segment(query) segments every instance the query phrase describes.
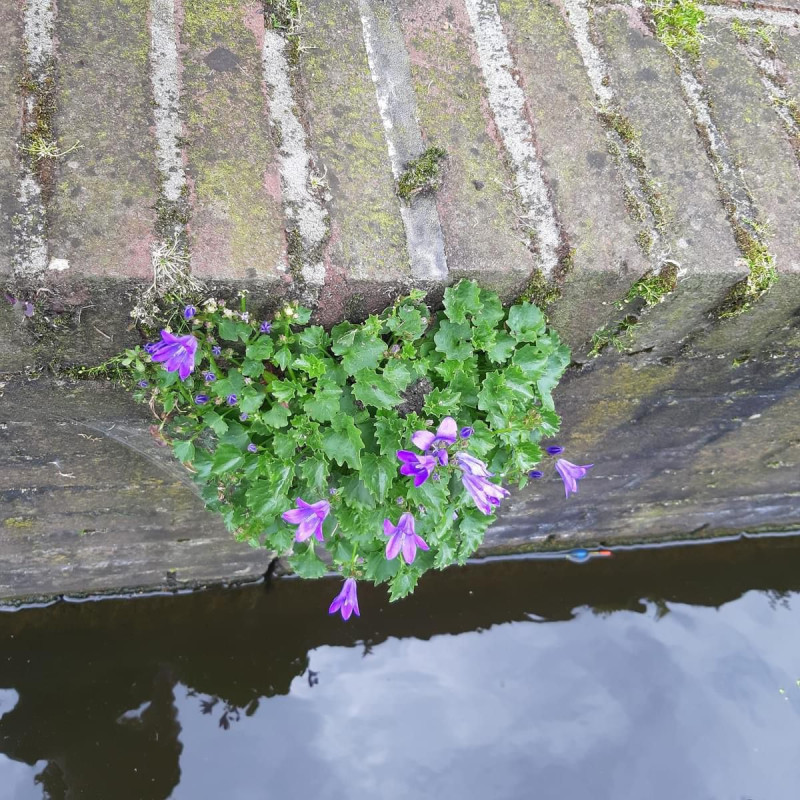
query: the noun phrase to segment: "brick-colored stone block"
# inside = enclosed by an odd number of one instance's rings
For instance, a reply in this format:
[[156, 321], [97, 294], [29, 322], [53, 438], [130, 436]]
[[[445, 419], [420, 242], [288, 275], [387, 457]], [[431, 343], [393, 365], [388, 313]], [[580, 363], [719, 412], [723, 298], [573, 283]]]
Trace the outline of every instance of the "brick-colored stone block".
[[372, 282], [376, 286], [410, 281], [410, 267], [403, 224], [383, 128], [377, 105], [375, 88], [370, 73], [356, 0], [310, 0], [304, 6], [301, 68], [303, 91], [307, 106], [311, 145], [317, 155], [330, 191], [331, 238], [328, 249], [328, 287], [332, 286], [334, 275], [345, 284]]
[[69, 268], [58, 274], [67, 279], [88, 276], [146, 279], [151, 273], [150, 252], [155, 220], [154, 207], [158, 196], [152, 109], [148, 71], [149, 63], [148, 0], [60, 0], [55, 34], [58, 44], [57, 107], [54, 123], [61, 150], [79, 146], [59, 160], [53, 187], [44, 187], [46, 195], [53, 194], [47, 210], [51, 258], [68, 260]]
[[446, 255], [451, 278], [472, 277], [509, 295], [523, 287], [536, 264], [524, 238], [524, 232], [516, 221], [512, 190], [514, 178], [505, 161], [505, 155], [487, 103], [477, 54], [471, 35], [471, 26], [463, 6], [455, 0], [440, 0], [430, 3], [419, 0], [400, 0], [399, 10], [411, 63], [419, 121], [426, 144], [441, 146], [448, 152], [444, 177], [436, 199], [445, 240]]
[[17, 186], [18, 174], [16, 146], [19, 139], [21, 119], [21, 107], [18, 84], [22, 69], [21, 58], [21, 16], [15, 3], [6, 2], [0, 5], [0, 279], [11, 272], [12, 258], [12, 224], [16, 208], [15, 192]]
[[190, 229], [193, 272], [203, 279], [269, 282], [289, 280], [286, 262], [280, 184], [275, 152], [269, 133], [261, 61], [264, 21], [257, 5], [236, 0], [182, 0], [183, 23], [180, 38], [183, 61], [182, 98], [187, 140], [187, 177], [190, 183], [193, 208]]
[[542, 0], [502, 0], [500, 8], [532, 117], [540, 155], [571, 256], [572, 268], [565, 285], [563, 299], [552, 311], [553, 322], [574, 341], [585, 339], [608, 318], [612, 305], [649, 266], [636, 242], [636, 230], [625, 208], [622, 182], [609, 152], [605, 132], [594, 109], [595, 99], [580, 55], [558, 6]]

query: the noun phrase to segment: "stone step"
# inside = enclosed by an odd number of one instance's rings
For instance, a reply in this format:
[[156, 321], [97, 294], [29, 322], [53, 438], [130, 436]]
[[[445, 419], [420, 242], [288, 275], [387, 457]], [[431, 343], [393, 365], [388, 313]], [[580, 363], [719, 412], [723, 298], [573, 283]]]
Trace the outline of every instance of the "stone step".
[[509, 0], [501, 4], [501, 12], [531, 116], [536, 142], [563, 236], [563, 254], [567, 267], [562, 298], [550, 311], [554, 323], [574, 345], [586, 340], [587, 334], [604, 325], [614, 313], [613, 304], [650, 266], [636, 239], [637, 229], [625, 206], [622, 181], [610, 153], [606, 133], [595, 109], [597, 101], [571, 30], [557, 4], [536, 0]]
[[400, 20], [409, 54], [418, 117], [425, 146], [444, 146], [447, 152], [446, 169], [435, 199], [444, 237], [446, 256], [451, 279], [476, 278], [507, 296], [523, 287], [536, 267], [536, 261], [528, 245], [526, 230], [515, 221], [520, 212], [514, 199], [514, 178], [486, 96], [470, 20], [462, 3], [446, 1], [401, 0], [399, 4]]
[[182, 62], [181, 89], [186, 142], [187, 177], [191, 195], [190, 246], [193, 274], [205, 280], [230, 280], [274, 284], [289, 280], [276, 151], [270, 137], [262, 72], [262, 52], [264, 36], [264, 19], [256, 4], [216, 0], [183, 0], [180, 37]]
[[617, 90], [621, 111], [630, 121], [639, 139], [643, 159], [654, 190], [665, 210], [663, 230], [665, 256], [680, 266], [677, 289], [644, 317], [636, 330], [636, 347], [642, 349], [661, 345], [673, 346], [706, 322], [708, 311], [719, 304], [733, 284], [749, 273], [736, 245], [710, 161], [684, 96], [676, 61], [650, 33], [634, 10], [604, 10], [598, 17], [598, 28], [609, 64], [611, 83]]
[[722, 133], [726, 138], [749, 189], [758, 212], [763, 215], [764, 240], [773, 255], [779, 272], [800, 272], [800, 167], [779, 117], [770, 102], [756, 67], [738, 45], [730, 26], [713, 22], [708, 25], [708, 38], [703, 47], [703, 63], [707, 77], [707, 91]]

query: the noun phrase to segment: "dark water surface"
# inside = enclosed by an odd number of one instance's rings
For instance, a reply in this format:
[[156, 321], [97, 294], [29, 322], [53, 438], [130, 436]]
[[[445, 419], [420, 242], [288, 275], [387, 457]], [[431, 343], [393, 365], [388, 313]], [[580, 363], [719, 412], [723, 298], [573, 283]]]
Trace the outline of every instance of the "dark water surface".
[[481, 564], [426, 577], [414, 598], [389, 606], [382, 590], [360, 589], [361, 619], [328, 618], [326, 608], [341, 582], [278, 580], [270, 585], [186, 595], [59, 605], [0, 614], [0, 800], [39, 798], [95, 798], [102, 800], [380, 799], [695, 800], [799, 800], [800, 788], [800, 539], [773, 539], [623, 553], [579, 565], [564, 561], [514, 560]]

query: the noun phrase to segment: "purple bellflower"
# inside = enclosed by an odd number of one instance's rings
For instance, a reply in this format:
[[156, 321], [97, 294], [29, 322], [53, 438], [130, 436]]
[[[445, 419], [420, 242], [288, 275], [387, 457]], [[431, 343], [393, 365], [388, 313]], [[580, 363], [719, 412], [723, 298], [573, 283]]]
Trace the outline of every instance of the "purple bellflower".
[[384, 534], [391, 537], [386, 548], [386, 558], [391, 561], [401, 552], [406, 563], [411, 564], [415, 559], [417, 548], [428, 551], [429, 547], [415, 531], [414, 517], [411, 513], [407, 512], [402, 514], [397, 525], [393, 526], [389, 519], [384, 519]]
[[460, 429], [459, 434], [462, 439], [466, 439], [474, 434], [474, 428], [470, 426], [465, 426]]
[[502, 499], [511, 496], [509, 492], [501, 486], [493, 483], [488, 479], [494, 475], [489, 472], [485, 463], [467, 453], [456, 453], [455, 459], [457, 465], [462, 471], [462, 484], [474, 501], [477, 507], [484, 515], [492, 515], [494, 506], [499, 505]]
[[270, 322], [265, 321], [260, 324], [260, 332], [263, 334], [269, 334], [271, 330], [272, 326]]
[[236, 394], [231, 394], [227, 396], [226, 401], [229, 406], [233, 406], [237, 403], [237, 399], [238, 399]]
[[192, 305], [187, 305], [184, 310], [183, 315], [186, 320], [192, 319], [196, 314], [196, 308]]
[[197, 339], [190, 334], [182, 336], [176, 336], [166, 330], [161, 330], [161, 341], [155, 344], [150, 354], [153, 361], [163, 363], [165, 369], [169, 372], [177, 371], [181, 380], [185, 380], [194, 369], [195, 363], [195, 356], [198, 345]]
[[323, 523], [330, 512], [330, 505], [327, 501], [323, 500], [310, 504], [298, 497], [296, 501], [297, 508], [284, 512], [281, 516], [285, 522], [298, 526], [294, 539], [299, 542], [305, 541], [313, 534], [319, 542], [324, 541], [322, 529]]
[[221, 347], [217, 345], [213, 346], [212, 347], [212, 354], [216, 357], [220, 356], [222, 351]]
[[346, 579], [343, 587], [339, 594], [333, 600], [329, 608], [329, 614], [340, 612], [345, 621], [349, 620], [352, 613], [360, 616], [357, 597], [357, 587], [356, 580], [352, 577]]
[[257, 444], [251, 443], [247, 445], [247, 450], [252, 453], [256, 453], [258, 450]]
[[550, 455], [557, 455], [563, 452], [565, 448], [555, 445], [546, 447], [546, 452]]
[[555, 464], [555, 469], [561, 477], [565, 488], [565, 496], [569, 497], [570, 493], [578, 493], [577, 481], [584, 477], [593, 464], [587, 465], [576, 465], [564, 459], [558, 459]]
[[207, 371], [203, 373], [204, 382], [209, 383], [216, 381], [216, 374], [210, 371]]
[[149, 385], [148, 381], [144, 380], [140, 380], [137, 384], [140, 388], [147, 388], [150, 386]]
[[399, 450], [396, 454], [398, 459], [403, 462], [399, 472], [403, 475], [414, 476], [414, 486], [417, 487], [423, 484], [431, 475], [437, 464], [437, 459], [432, 456], [424, 455], [421, 456], [411, 451]]
[[538, 470], [532, 470], [528, 472], [528, 477], [532, 479], [540, 479], [542, 478], [544, 473], [542, 471]]
[[451, 417], [445, 417], [440, 424], [435, 434], [433, 432], [425, 430], [418, 430], [412, 436], [412, 442], [416, 447], [424, 452], [431, 448], [436, 442], [443, 442], [445, 446], [452, 444], [456, 441], [457, 435], [457, 426], [455, 420]]
[[200, 405], [205, 405], [209, 400], [209, 396], [205, 394], [197, 394], [194, 398], [195, 404]]

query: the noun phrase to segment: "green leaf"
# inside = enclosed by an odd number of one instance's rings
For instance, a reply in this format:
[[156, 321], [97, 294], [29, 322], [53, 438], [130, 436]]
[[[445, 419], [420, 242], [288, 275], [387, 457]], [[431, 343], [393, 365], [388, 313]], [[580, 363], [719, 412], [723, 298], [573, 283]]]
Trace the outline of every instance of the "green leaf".
[[375, 427], [376, 437], [382, 454], [394, 456], [397, 449], [407, 449], [410, 444], [410, 435], [407, 435], [408, 430], [406, 422], [395, 412], [384, 412], [377, 412], [375, 420]]
[[308, 323], [312, 315], [312, 310], [303, 306], [298, 306], [295, 310], [295, 314], [291, 324], [296, 325], [304, 325]]
[[437, 350], [445, 354], [447, 358], [459, 361], [468, 359], [472, 354], [472, 347], [470, 342], [471, 328], [469, 324], [465, 323], [455, 324], [446, 320], [442, 320], [439, 325], [439, 329], [434, 338]]
[[295, 574], [304, 579], [309, 579], [320, 578], [326, 574], [327, 568], [324, 562], [316, 555], [314, 547], [313, 541], [309, 541], [309, 546], [303, 548], [288, 559], [289, 566]]
[[384, 549], [371, 553], [366, 557], [365, 571], [365, 575], [368, 580], [372, 580], [377, 585], [387, 581], [396, 575], [400, 567], [399, 560], [396, 558], [390, 561], [386, 559]]
[[494, 520], [494, 515], [484, 515], [476, 509], [472, 508], [462, 509], [458, 532], [460, 541], [457, 553], [457, 560], [460, 565], [465, 564], [467, 560], [478, 548], [482, 544], [486, 530]]
[[208, 411], [203, 416], [203, 422], [215, 432], [217, 436], [221, 436], [228, 430], [228, 425], [224, 419], [215, 411]]
[[323, 450], [330, 460], [334, 460], [340, 466], [347, 465], [354, 469], [361, 469], [361, 459], [360, 455], [363, 448], [361, 433], [355, 425], [351, 417], [340, 414], [333, 419], [331, 427], [322, 432], [322, 444]]
[[402, 400], [394, 384], [384, 376], [372, 370], [362, 370], [355, 374], [355, 382], [352, 389], [353, 396], [365, 405], [387, 409], [398, 405]]
[[536, 467], [543, 457], [542, 451], [538, 444], [523, 441], [515, 445], [513, 449], [513, 459], [514, 467], [522, 473], [526, 473]]
[[220, 438], [220, 444], [225, 444], [234, 446], [243, 451], [250, 442], [250, 437], [246, 429], [237, 422], [231, 421], [227, 423], [227, 431]]
[[547, 355], [542, 353], [539, 348], [529, 344], [517, 349], [514, 353], [512, 360], [512, 364], [519, 367], [531, 381], [537, 378], [544, 370], [547, 363]]
[[505, 314], [502, 304], [496, 293], [488, 290], [482, 289], [480, 293], [480, 300], [482, 305], [482, 309], [479, 316], [473, 322], [478, 328], [489, 329], [495, 329], [500, 321], [504, 318]]
[[262, 405], [265, 399], [264, 393], [251, 388], [245, 388], [239, 398], [238, 404], [240, 412], [250, 414], [256, 412]]
[[384, 368], [383, 373], [384, 377], [391, 382], [397, 391], [402, 392], [406, 389], [412, 378], [411, 372], [407, 366], [401, 361], [397, 360], [390, 360]]
[[274, 345], [273, 341], [269, 336], [261, 335], [256, 339], [254, 343], [250, 344], [246, 347], [246, 358], [262, 362], [270, 358], [274, 351]]
[[512, 354], [516, 345], [516, 340], [504, 332], [498, 332], [495, 338], [494, 344], [486, 351], [490, 360], [495, 363], [504, 363]]
[[342, 483], [342, 496], [345, 504], [353, 508], [375, 509], [376, 504], [375, 499], [359, 476], [354, 474], [346, 477]]
[[416, 586], [420, 576], [418, 572], [409, 570], [403, 567], [394, 577], [390, 583], [390, 602], [394, 602], [407, 596], [413, 592]]
[[296, 453], [298, 444], [295, 430], [288, 433], [276, 433], [272, 440], [272, 452], [279, 458], [285, 461], [293, 459]]
[[295, 396], [298, 387], [292, 382], [284, 380], [273, 380], [269, 385], [269, 393], [279, 402], [287, 402]]
[[249, 377], [259, 377], [264, 373], [265, 369], [263, 362], [247, 359], [245, 359], [242, 365], [241, 370], [242, 374]]
[[305, 329], [298, 334], [298, 339], [304, 351], [324, 354], [330, 342], [330, 338], [322, 326], [312, 326]]
[[215, 452], [213, 456], [213, 473], [219, 475], [228, 473], [243, 465], [245, 457], [240, 449], [232, 445], [221, 445]]
[[474, 281], [462, 280], [454, 287], [449, 287], [445, 290], [443, 303], [447, 317], [454, 323], [462, 323], [467, 322], [467, 315], [474, 317], [478, 316], [483, 308], [480, 298], [480, 288]]
[[342, 389], [334, 383], [326, 380], [320, 380], [317, 384], [314, 396], [306, 400], [303, 407], [311, 419], [321, 422], [331, 422], [340, 412]]
[[346, 348], [337, 350], [335, 344], [333, 349], [336, 354], [341, 356], [341, 363], [348, 375], [354, 375], [363, 369], [375, 369], [379, 364], [386, 350], [386, 344], [380, 338], [366, 334], [362, 331], [357, 331], [352, 344]]
[[295, 359], [292, 365], [293, 368], [305, 373], [311, 378], [317, 378], [326, 374], [327, 368], [325, 361], [311, 354], [304, 354]]
[[406, 339], [412, 341], [419, 338], [425, 330], [427, 323], [428, 314], [427, 309], [421, 310], [415, 306], [405, 305], [398, 307], [396, 316], [390, 316], [386, 321], [386, 326], [389, 331], [399, 338]]
[[288, 346], [284, 345], [273, 355], [272, 361], [284, 371], [287, 369], [293, 358], [293, 355]]
[[278, 429], [285, 427], [287, 425], [290, 414], [289, 410], [285, 408], [281, 405], [276, 403], [265, 413], [261, 415], [261, 419], [265, 424]]
[[276, 491], [272, 481], [262, 479], [253, 483], [247, 491], [246, 496], [247, 507], [259, 518], [266, 521], [271, 521], [284, 511], [289, 510], [292, 506], [287, 496]]
[[398, 459], [387, 456], [380, 456], [370, 453], [365, 453], [362, 458], [362, 465], [361, 476], [366, 486], [378, 502], [382, 504], [386, 499], [395, 477], [398, 473]]
[[218, 328], [220, 337], [228, 341], [234, 341], [238, 339], [239, 332], [238, 325], [234, 319], [230, 318], [223, 318], [220, 322]]
[[308, 458], [300, 464], [299, 472], [302, 479], [306, 484], [310, 490], [314, 491], [319, 494], [325, 494], [327, 489], [328, 469], [325, 461], [318, 458]]
[[526, 302], [513, 306], [509, 311], [507, 323], [508, 327], [515, 339], [519, 342], [535, 342], [537, 338], [545, 332], [545, 321], [542, 312], [533, 304]]
[[440, 571], [452, 565], [455, 561], [456, 551], [452, 543], [446, 540], [441, 540], [436, 547], [436, 553], [434, 561], [434, 567]]
[[194, 444], [190, 441], [181, 441], [177, 440], [173, 442], [173, 450], [177, 458], [182, 462], [189, 462], [193, 460], [195, 455], [195, 449]]
[[434, 389], [426, 395], [423, 407], [426, 413], [431, 416], [440, 421], [444, 416], [452, 416], [458, 411], [460, 404], [460, 393], [454, 391], [449, 387], [442, 390], [438, 389]]

